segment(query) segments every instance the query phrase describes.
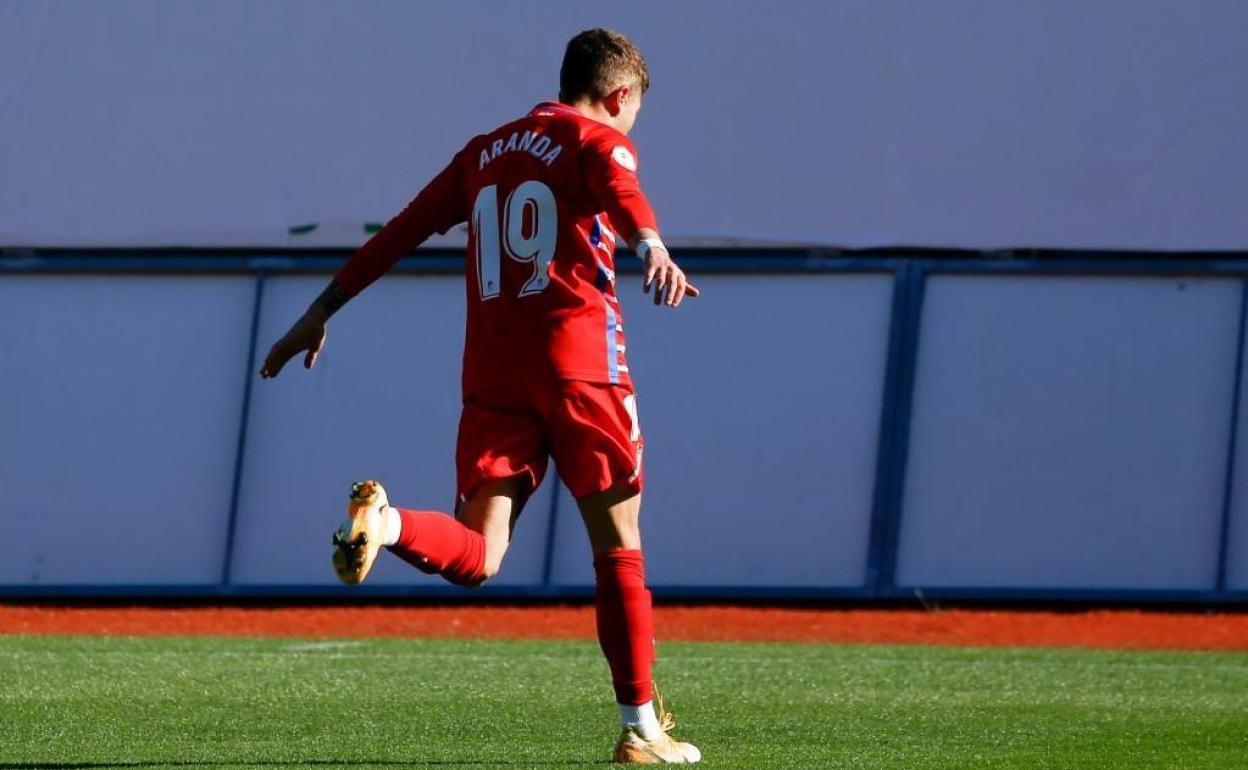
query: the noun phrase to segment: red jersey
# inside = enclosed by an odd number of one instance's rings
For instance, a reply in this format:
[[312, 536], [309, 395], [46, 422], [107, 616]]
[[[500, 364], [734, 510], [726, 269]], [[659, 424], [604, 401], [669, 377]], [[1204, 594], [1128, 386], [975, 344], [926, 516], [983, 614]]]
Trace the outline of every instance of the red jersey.
[[657, 228], [656, 218], [637, 181], [637, 151], [625, 135], [560, 103], [539, 103], [528, 115], [472, 139], [408, 206], [362, 247], [334, 277], [347, 294], [353, 296], [391, 267], [399, 258], [435, 232], [444, 232], [462, 222], [469, 221], [466, 276], [467, 312], [463, 381], [465, 395], [522, 377], [543, 376], [630, 386], [621, 314], [615, 288], [615, 233], [630, 239], [640, 228]]

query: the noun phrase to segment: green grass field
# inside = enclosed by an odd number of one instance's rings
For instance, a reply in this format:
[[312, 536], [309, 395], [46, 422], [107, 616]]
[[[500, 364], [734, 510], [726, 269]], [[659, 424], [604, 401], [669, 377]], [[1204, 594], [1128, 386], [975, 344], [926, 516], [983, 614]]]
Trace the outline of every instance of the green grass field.
[[[419, 640], [308, 641], [275, 639], [53, 637], [0, 637], [0, 768], [191, 767], [299, 768], [303, 767], [556, 768], [604, 766], [617, 729], [605, 667], [593, 642], [523, 642]], [[676, 734], [701, 745], [705, 768], [1167, 768], [1248, 769], [1248, 655], [807, 645], [670, 643], [662, 646], [659, 675], [680, 725]]]

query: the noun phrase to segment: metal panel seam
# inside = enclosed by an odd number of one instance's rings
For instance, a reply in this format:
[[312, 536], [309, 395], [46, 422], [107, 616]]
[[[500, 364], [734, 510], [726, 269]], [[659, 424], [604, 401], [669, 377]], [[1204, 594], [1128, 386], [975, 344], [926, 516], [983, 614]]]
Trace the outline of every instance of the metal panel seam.
[[543, 558], [542, 579], [541, 585], [548, 588], [552, 586], [554, 549], [556, 537], [557, 518], [559, 509], [559, 501], [562, 485], [556, 477], [552, 493], [545, 542], [545, 549]]
[[918, 346], [926, 282], [925, 267], [917, 261], [909, 264], [904, 270], [903, 279], [906, 284], [902, 336], [890, 450], [887, 504], [884, 512], [877, 591], [882, 594], [894, 588], [901, 524], [914, 394], [916, 385]]
[[909, 286], [906, 280], [907, 271], [904, 267], [894, 273], [880, 420], [877, 438], [876, 464], [867, 558], [866, 588], [875, 592], [888, 588], [882, 581], [882, 564], [884, 559], [891, 478], [892, 451], [895, 440], [896, 406], [905, 333], [907, 293]]
[[1218, 546], [1217, 565], [1215, 586], [1218, 592], [1226, 591], [1226, 578], [1229, 544], [1230, 521], [1233, 501], [1234, 479], [1244, 358], [1245, 336], [1245, 324], [1248, 319], [1248, 281], [1242, 281], [1241, 286], [1241, 300], [1239, 312], [1231, 404], [1229, 433], [1227, 447], [1222, 506]]
[[260, 316], [266, 275], [265, 270], [259, 270], [256, 275], [248, 350], [247, 355], [232, 483], [230, 505], [228, 516], [220, 585], [225, 587], [230, 585], [233, 560], [233, 554], [241, 491], [252, 388], [255, 368]]

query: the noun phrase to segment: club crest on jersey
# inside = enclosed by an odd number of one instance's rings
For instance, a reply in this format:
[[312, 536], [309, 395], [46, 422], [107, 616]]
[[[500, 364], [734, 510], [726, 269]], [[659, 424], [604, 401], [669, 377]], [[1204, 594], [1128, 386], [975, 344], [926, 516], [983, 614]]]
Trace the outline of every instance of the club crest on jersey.
[[549, 137], [530, 130], [526, 130], [522, 133], [514, 131], [507, 140], [498, 139], [493, 141], [489, 146], [482, 149], [479, 158], [479, 171], [502, 154], [516, 151], [527, 152], [550, 167], [562, 151], [562, 146], [551, 141]]
[[625, 146], [616, 146], [612, 151], [612, 157], [619, 165], [632, 172], [636, 172], [637, 166], [635, 158], [631, 152]]

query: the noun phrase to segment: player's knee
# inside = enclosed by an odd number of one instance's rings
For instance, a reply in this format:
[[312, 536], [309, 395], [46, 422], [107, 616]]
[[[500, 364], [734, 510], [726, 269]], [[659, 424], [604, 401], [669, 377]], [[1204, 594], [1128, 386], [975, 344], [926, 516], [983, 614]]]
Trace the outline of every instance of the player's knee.
[[501, 562], [495, 562], [487, 561], [482, 568], [477, 585], [483, 584], [497, 575], [501, 567]]
[[458, 580], [453, 580], [456, 584], [462, 587], [472, 589], [479, 588], [498, 573], [500, 565], [486, 563], [482, 568], [478, 574]]

